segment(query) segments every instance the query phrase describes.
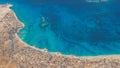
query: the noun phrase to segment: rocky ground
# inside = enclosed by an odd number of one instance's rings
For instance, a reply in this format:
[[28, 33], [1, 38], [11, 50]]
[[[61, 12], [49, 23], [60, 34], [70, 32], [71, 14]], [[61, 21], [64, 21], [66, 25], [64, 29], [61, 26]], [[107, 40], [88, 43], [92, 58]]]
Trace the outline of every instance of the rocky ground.
[[77, 57], [70, 55], [72, 56], [66, 56], [62, 55], [59, 53], [48, 53], [46, 49], [42, 50], [37, 49], [33, 47], [27, 45], [23, 42], [21, 41], [17, 35], [17, 33], [20, 29], [24, 27], [24, 24], [20, 22], [17, 18], [15, 14], [9, 7], [13, 6], [9, 4], [3, 4], [5, 5], [0, 5], [0, 68], [120, 68], [120, 55], [103, 56], [89, 57], [81, 57], [77, 58]]

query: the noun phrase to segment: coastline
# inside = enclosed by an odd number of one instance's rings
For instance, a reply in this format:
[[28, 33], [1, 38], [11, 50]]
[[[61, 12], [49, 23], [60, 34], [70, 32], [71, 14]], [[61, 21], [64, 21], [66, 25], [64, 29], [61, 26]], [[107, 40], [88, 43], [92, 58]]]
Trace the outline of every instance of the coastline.
[[[21, 39], [16, 33], [16, 36], [21, 42], [25, 44], [25, 46], [29, 46], [37, 50], [48, 52], [51, 54], [58, 54], [62, 56], [71, 57], [79, 58], [86, 57], [87, 59], [87, 57], [91, 58], [94, 57], [110, 57], [115, 56], [113, 57], [118, 56], [120, 57], [120, 55], [119, 54], [107, 55], [99, 55], [95, 56], [97, 55], [93, 56], [76, 56], [71, 54], [69, 55], [62, 54], [61, 52], [49, 52], [45, 47], [44, 49], [36, 48], [34, 45], [32, 46], [26, 43], [22, 40]], [[14, 14], [14, 15], [19, 22], [21, 22], [21, 23], [23, 27], [18, 30], [18, 32], [19, 34], [19, 30], [23, 29], [25, 26], [18, 18], [15, 13]], [[11, 3], [9, 7], [12, 7], [13, 5]], [[12, 12], [14, 12], [13, 10], [11, 9]]]
[[[80, 56], [80, 57], [72, 55], [66, 55], [62, 54], [59, 52], [48, 52], [47, 49], [40, 49], [33, 46], [28, 45], [28, 44], [21, 40], [17, 34], [21, 28], [22, 29], [25, 26], [17, 17], [14, 11], [13, 12], [7, 5], [3, 5], [5, 6], [1, 8], [3, 8], [10, 9], [10, 11], [6, 10], [1, 10], [4, 12], [2, 17], [0, 18], [3, 19], [0, 23], [4, 26], [0, 26], [0, 28], [3, 28], [3, 30], [0, 30], [0, 31], [4, 33], [5, 31], [5, 37], [2, 35], [0, 33], [0, 36], [2, 36], [2, 38], [0, 38], [1, 39], [3, 40], [3, 43], [0, 43], [1, 44], [0, 47], [1, 47], [0, 52], [1, 50], [0, 54], [3, 56], [9, 55], [10, 60], [11, 60], [15, 63], [17, 67], [15, 68], [120, 68], [120, 55], [107, 55], [91, 56]], [[7, 24], [8, 26], [8, 24], [10, 25], [9, 28], [2, 27], [5, 26]], [[4, 46], [2, 46], [3, 44]], [[4, 47], [4, 49], [2, 48]], [[1, 59], [0, 61], [1, 63]]]

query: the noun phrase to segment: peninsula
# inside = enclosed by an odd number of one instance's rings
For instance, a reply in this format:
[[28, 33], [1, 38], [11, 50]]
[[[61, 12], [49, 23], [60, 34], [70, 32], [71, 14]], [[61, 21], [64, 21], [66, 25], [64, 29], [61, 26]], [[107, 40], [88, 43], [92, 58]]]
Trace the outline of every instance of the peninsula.
[[81, 57], [76, 57], [72, 55], [67, 56], [63, 55], [60, 53], [59, 52], [53, 53], [48, 52], [47, 49], [41, 50], [34, 47], [28, 45], [21, 40], [17, 35], [18, 31], [24, 27], [24, 24], [18, 20], [18, 19], [13, 10], [12, 10], [9, 8], [13, 6], [10, 4], [3, 4], [5, 5], [0, 5], [0, 68], [120, 68], [120, 55], [101, 56]]

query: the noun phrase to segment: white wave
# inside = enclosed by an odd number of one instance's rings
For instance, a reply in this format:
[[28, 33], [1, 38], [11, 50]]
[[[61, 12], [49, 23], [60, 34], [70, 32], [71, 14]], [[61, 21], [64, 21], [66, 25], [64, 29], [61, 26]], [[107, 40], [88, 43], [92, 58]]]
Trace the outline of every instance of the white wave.
[[107, 2], [109, 0], [86, 0], [86, 2]]

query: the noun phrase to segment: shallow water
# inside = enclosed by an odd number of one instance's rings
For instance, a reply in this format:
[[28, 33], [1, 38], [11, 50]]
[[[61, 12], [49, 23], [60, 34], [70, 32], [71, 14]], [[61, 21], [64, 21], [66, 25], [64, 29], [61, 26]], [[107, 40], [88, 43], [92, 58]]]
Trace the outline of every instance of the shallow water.
[[[22, 29], [19, 33], [19, 37], [28, 44], [35, 46], [38, 48], [46, 48], [51, 52], [58, 52], [58, 51], [64, 54], [73, 54], [79, 56], [84, 56], [103, 55], [120, 54], [120, 11], [119, 6], [120, 8], [120, 4], [119, 0], [109, 0], [106, 2], [101, 2], [97, 3], [93, 2], [86, 2], [86, 0], [63, 0], [65, 1], [57, 0], [13, 0], [3, 0], [5, 1], [0, 1], [0, 3], [11, 3], [15, 5], [10, 9], [13, 9], [17, 15], [20, 20], [21, 21], [25, 24], [25, 28]], [[42, 17], [46, 18], [44, 23]]]

